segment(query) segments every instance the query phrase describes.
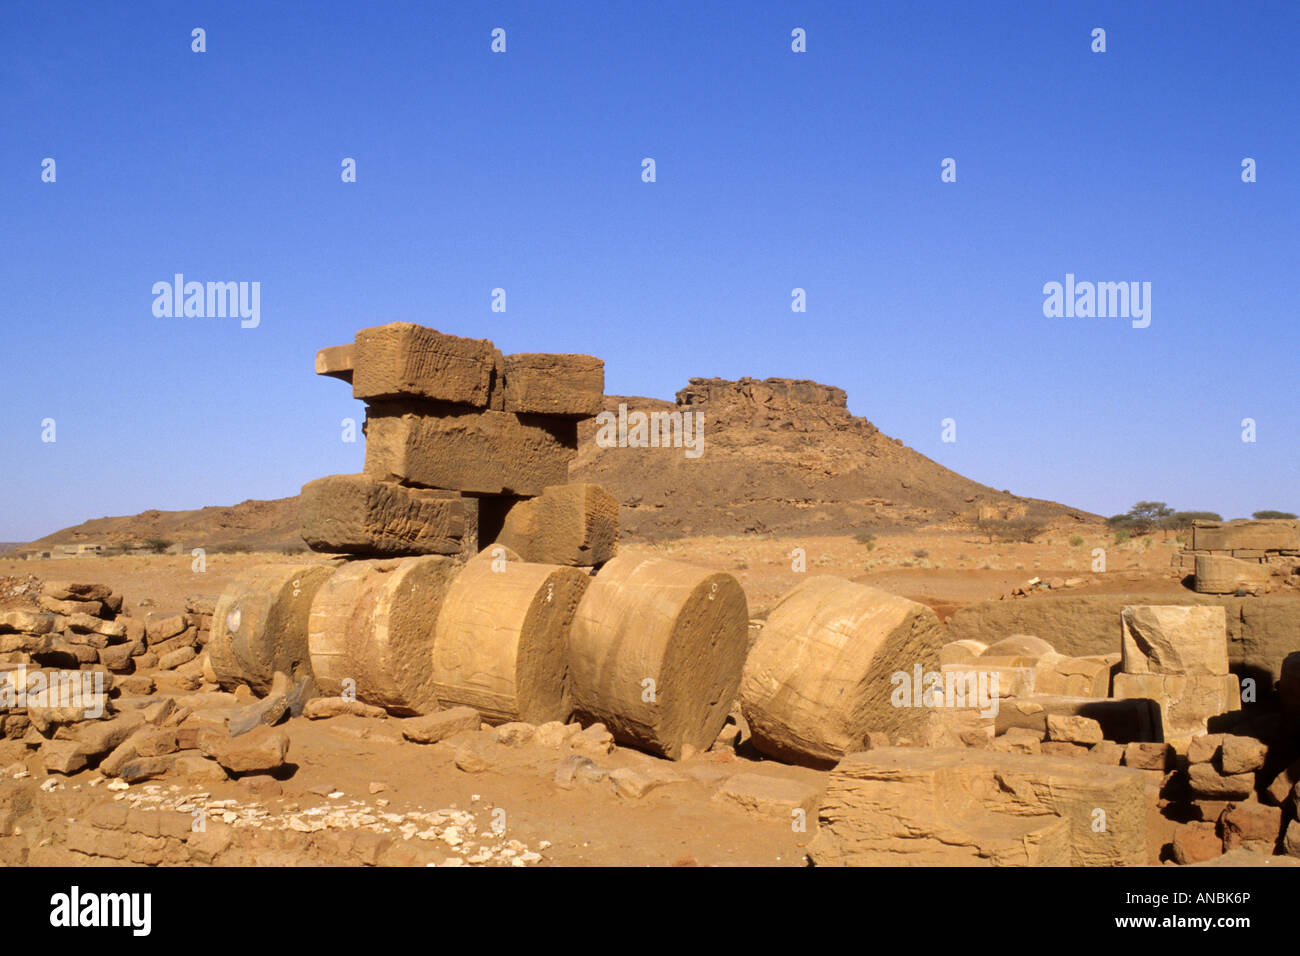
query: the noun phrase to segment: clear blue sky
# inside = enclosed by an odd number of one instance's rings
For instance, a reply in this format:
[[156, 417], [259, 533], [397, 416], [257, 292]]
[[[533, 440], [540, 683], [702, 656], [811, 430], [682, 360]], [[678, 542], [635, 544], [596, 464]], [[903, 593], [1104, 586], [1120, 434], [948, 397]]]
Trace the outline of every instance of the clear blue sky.
[[[361, 470], [363, 445], [340, 442], [340, 419], [363, 415], [345, 383], [312, 375], [313, 353], [369, 325], [407, 319], [518, 351], [583, 351], [605, 358], [607, 392], [670, 398], [692, 376], [806, 377], [846, 388], [851, 410], [944, 465], [996, 487], [1113, 514], [1143, 497], [1236, 517], [1264, 507], [1300, 511], [1297, 299], [1300, 3], [540, 3], [0, 3], [0, 382], [0, 540], [26, 540], [87, 518], [287, 496], [316, 476]], [[1136, 330], [1123, 318], [1045, 318], [1042, 286], [1069, 273], [1085, 280], [1152, 282], [1152, 325]], [[155, 318], [151, 287], [178, 272], [193, 280], [261, 282], [261, 326], [244, 330], [235, 318]], [[790, 312], [792, 288], [807, 289], [807, 314]], [[358, 182], [340, 182], [342, 158], [356, 158]], [[1258, 161], [1258, 182], [1241, 182], [1242, 157]], [[944, 157], [957, 159], [957, 183], [939, 181]], [[492, 288], [507, 290], [507, 313], [490, 311]], [[642, 158], [657, 160], [657, 183], [641, 182]], [[1105, 54], [1090, 52], [1092, 28], [1107, 30]], [[807, 53], [790, 51], [793, 28], [807, 30]], [[494, 27], [506, 29], [507, 53], [490, 52]], [[192, 28], [206, 29], [207, 52], [191, 52]], [[1242, 442], [1242, 418], [1256, 419], [1257, 442]], [[941, 442], [942, 419], [956, 420], [957, 442]], [[57, 182], [41, 182], [43, 158], [55, 158]], [[40, 441], [44, 418], [56, 420], [56, 442]]]

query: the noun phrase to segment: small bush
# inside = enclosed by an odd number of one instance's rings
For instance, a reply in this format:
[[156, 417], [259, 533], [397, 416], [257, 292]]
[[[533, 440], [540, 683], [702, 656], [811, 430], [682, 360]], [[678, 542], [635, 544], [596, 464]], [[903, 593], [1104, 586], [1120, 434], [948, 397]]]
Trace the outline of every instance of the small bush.
[[924, 559], [929, 557], [929, 553], [928, 550], [922, 549], [917, 549], [912, 552], [913, 556], [919, 559]]
[[1085, 544], [1085, 539], [1081, 536], [1076, 534], [1071, 536], [1069, 540], [1070, 545], [1077, 548]]
[[144, 541], [143, 546], [156, 554], [161, 554], [165, 552], [172, 546], [173, 542], [165, 539], [157, 538], [149, 538]]
[[876, 537], [874, 534], [867, 532], [858, 532], [854, 537], [855, 541], [866, 546], [869, 551], [874, 548]]
[[1129, 530], [1124, 528], [1114, 531], [1114, 542], [1118, 545], [1122, 544], [1128, 540], [1130, 536]]

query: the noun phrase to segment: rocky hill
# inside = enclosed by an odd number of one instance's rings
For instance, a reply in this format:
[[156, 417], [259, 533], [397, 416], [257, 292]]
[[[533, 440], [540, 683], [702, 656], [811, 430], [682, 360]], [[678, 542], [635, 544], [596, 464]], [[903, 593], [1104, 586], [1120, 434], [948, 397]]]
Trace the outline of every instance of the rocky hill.
[[[1012, 514], [1023, 513], [1044, 523], [1096, 519], [1094, 515], [1048, 501], [1016, 497], [969, 480], [881, 433], [870, 421], [850, 414], [844, 390], [801, 379], [730, 380], [695, 378], [671, 402], [641, 397], [606, 396], [604, 417], [584, 421], [572, 478], [604, 485], [622, 501], [623, 533], [634, 538], [757, 533], [798, 534], [841, 534], [864, 530], [969, 523], [981, 509]], [[111, 545], [140, 545], [152, 539], [210, 550], [277, 550], [303, 547], [297, 532], [296, 497], [177, 512], [149, 511], [133, 516], [95, 519], [48, 535], [27, 547], [48, 548], [56, 544], [99, 542]], [[669, 447], [638, 447], [664, 431]], [[617, 424], [621, 409], [625, 428], [621, 441]], [[638, 414], [646, 417], [647, 429], [638, 429]], [[689, 414], [692, 428], [677, 430]]]
[[624, 530], [642, 537], [773, 532], [780, 534], [840, 534], [859, 530], [965, 523], [984, 510], [1026, 516], [1048, 523], [1064, 520], [1093, 520], [1096, 516], [1048, 501], [1020, 498], [971, 481], [881, 433], [872, 423], [849, 412], [845, 390], [805, 380], [747, 378], [735, 381], [696, 378], [676, 395], [676, 403], [633, 397], [607, 396], [605, 409], [615, 415], [622, 404], [629, 419], [634, 411], [703, 415], [703, 443], [698, 457], [688, 457], [684, 448], [599, 447], [597, 420], [584, 422], [574, 476], [606, 485], [622, 502]]

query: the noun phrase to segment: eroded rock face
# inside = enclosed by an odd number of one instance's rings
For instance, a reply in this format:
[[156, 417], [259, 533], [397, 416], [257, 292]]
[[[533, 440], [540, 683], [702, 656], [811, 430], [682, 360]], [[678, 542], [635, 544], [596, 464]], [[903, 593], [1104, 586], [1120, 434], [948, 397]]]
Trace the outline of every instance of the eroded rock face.
[[810, 858], [818, 865], [919, 865], [972, 866], [1040, 865], [1137, 866], [1146, 862], [1146, 810], [1142, 771], [1070, 759], [969, 749], [883, 748], [849, 755], [830, 774], [827, 792], [819, 811], [819, 831], [810, 848]]

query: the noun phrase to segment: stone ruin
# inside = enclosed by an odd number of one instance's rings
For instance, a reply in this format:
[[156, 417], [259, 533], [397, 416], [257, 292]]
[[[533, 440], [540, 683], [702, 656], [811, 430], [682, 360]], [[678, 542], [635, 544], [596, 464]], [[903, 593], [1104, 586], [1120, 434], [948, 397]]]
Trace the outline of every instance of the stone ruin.
[[1187, 546], [1173, 557], [1174, 568], [1194, 574], [1194, 588], [1198, 593], [1220, 595], [1256, 595], [1280, 586], [1300, 587], [1300, 519], [1238, 519], [1230, 521], [1194, 520], [1191, 539]]
[[[553, 755], [556, 788], [600, 787], [625, 800], [686, 780], [695, 758], [748, 756], [827, 771], [821, 789], [774, 774], [709, 772], [718, 803], [777, 819], [808, 817], [816, 831], [806, 855], [816, 865], [1141, 865], [1151, 862], [1149, 815], [1153, 806], [1183, 815], [1168, 851], [1178, 864], [1208, 861], [1236, 848], [1300, 855], [1300, 754], [1293, 729], [1300, 716], [1300, 653], [1279, 661], [1278, 707], [1244, 713], [1224, 606], [1132, 604], [1107, 613], [1108, 651], [1065, 654], [1034, 633], [1001, 633], [991, 642], [958, 637], [925, 605], [841, 578], [814, 574], [785, 594], [762, 622], [750, 623], [746, 593], [734, 576], [660, 558], [617, 555], [618, 503], [600, 486], [567, 482], [579, 422], [603, 406], [603, 364], [592, 356], [504, 355], [490, 343], [396, 323], [359, 331], [353, 344], [321, 350], [315, 370], [347, 381], [367, 404], [365, 473], [321, 478], [303, 487], [302, 537], [332, 562], [257, 566], [233, 580], [217, 600], [195, 598], [183, 616], [121, 617], [122, 599], [102, 586], [52, 582], [35, 610], [0, 613], [0, 667], [89, 668], [107, 675], [111, 698], [100, 715], [82, 708], [8, 707], [0, 725], [8, 758], [34, 750], [48, 773], [66, 775], [93, 766], [118, 789], [181, 771], [193, 779], [265, 774], [284, 766], [291, 742], [284, 720], [348, 715], [396, 726], [395, 738], [418, 744], [452, 743], [458, 770], [475, 773], [492, 764], [491, 747], [535, 747]], [[265, 860], [229, 836], [189, 835], [174, 816], [111, 808], [67, 829], [72, 854], [143, 864]], [[348, 860], [403, 865], [424, 862], [412, 834], [452, 842], [471, 822], [449, 812], [395, 822], [396, 834], [346, 844]], [[323, 826], [295, 815], [275, 822], [255, 817], [260, 849], [308, 861], [321, 843], [293, 844]], [[18, 836], [22, 799], [0, 781], [0, 851]], [[1196, 544], [1265, 540], [1240, 531], [1198, 526]], [[601, 767], [618, 744], [660, 759], [633, 767]], [[193, 695], [158, 696], [148, 671], [171, 671]], [[507, 855], [519, 866], [541, 858], [530, 850], [477, 848], [470, 863]], [[352, 815], [373, 830], [379, 817], [360, 807]]]

